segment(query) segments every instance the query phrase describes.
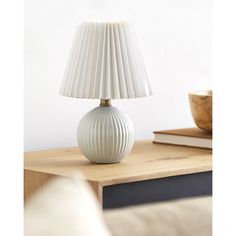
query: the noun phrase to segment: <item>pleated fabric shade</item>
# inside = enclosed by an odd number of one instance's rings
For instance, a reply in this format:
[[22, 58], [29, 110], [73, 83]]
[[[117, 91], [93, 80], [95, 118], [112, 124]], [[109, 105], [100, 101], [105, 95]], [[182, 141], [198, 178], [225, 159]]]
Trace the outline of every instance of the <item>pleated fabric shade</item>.
[[78, 98], [105, 99], [116, 99], [135, 98], [148, 96], [152, 94], [146, 70], [136, 36], [132, 24], [128, 22], [104, 22], [100, 23], [92, 22], [84, 22], [78, 26], [74, 36], [72, 47], [67, 64], [60, 92], [61, 95]]

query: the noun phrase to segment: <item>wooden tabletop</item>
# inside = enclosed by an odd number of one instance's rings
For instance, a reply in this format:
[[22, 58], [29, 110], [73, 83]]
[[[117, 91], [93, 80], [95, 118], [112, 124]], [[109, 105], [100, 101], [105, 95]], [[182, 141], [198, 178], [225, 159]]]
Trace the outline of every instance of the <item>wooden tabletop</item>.
[[203, 172], [210, 171], [212, 170], [212, 154], [211, 150], [161, 144], [153, 144], [151, 140], [146, 141], [137, 141], [134, 146], [132, 152], [121, 162], [117, 164], [94, 164], [88, 161], [81, 153], [78, 147], [74, 147], [25, 153], [25, 169], [40, 172], [52, 174], [59, 176], [69, 176], [73, 175], [73, 172], [78, 170], [82, 171], [86, 179], [90, 181], [97, 182], [103, 186], [152, 179], [180, 175]]

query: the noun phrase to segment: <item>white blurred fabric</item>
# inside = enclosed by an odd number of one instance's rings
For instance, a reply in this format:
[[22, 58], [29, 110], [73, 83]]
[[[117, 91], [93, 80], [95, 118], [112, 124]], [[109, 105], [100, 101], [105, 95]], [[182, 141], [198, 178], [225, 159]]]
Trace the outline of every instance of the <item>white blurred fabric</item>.
[[27, 202], [25, 208], [25, 218], [24, 222], [25, 226], [25, 236], [96, 236], [109, 236], [110, 234], [107, 229], [102, 218], [103, 218], [100, 207], [98, 205], [96, 198], [89, 187], [80, 174], [76, 174], [73, 178], [63, 178], [52, 180], [48, 185], [44, 187]]

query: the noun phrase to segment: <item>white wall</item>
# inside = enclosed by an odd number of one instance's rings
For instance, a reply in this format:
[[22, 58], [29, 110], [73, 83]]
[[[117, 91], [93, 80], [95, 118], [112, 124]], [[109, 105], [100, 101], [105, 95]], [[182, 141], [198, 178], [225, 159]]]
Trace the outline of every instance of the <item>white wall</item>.
[[81, 117], [87, 112], [98, 105], [99, 100], [85, 100], [62, 97], [58, 93], [73, 35], [77, 23], [83, 20], [103, 20], [126, 19], [134, 22], [147, 69], [149, 73], [151, 82], [155, 95], [145, 98], [126, 100], [113, 100], [113, 105], [125, 111], [133, 121], [136, 132], [136, 139], [152, 139], [152, 131], [158, 129], [164, 129], [193, 126], [188, 102], [187, 93], [191, 90], [206, 89], [212, 87], [209, 72], [211, 23], [210, 19], [211, 9], [210, 0], [105, 0], [25, 0], [25, 141], [25, 151], [78, 145], [76, 139], [76, 128]]

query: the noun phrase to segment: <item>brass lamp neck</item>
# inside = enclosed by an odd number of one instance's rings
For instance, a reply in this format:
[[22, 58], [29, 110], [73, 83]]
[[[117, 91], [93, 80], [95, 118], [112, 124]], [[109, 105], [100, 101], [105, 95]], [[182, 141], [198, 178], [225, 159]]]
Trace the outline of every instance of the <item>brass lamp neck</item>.
[[111, 103], [111, 99], [101, 99], [100, 102], [100, 106], [103, 107], [108, 107], [112, 106]]

